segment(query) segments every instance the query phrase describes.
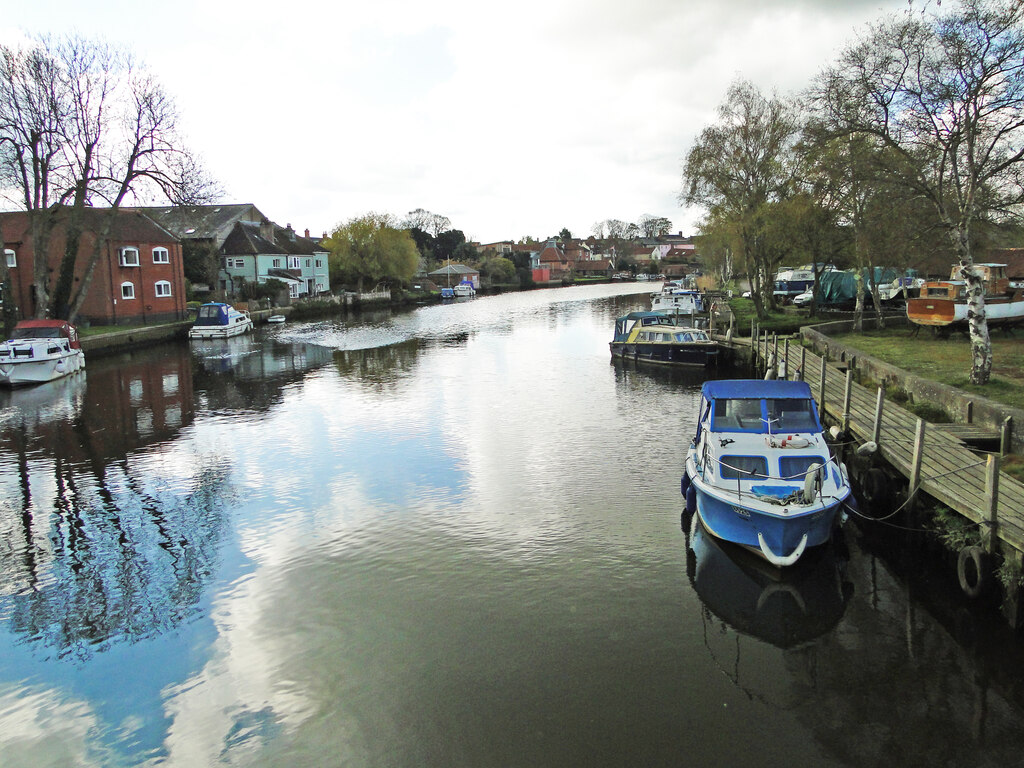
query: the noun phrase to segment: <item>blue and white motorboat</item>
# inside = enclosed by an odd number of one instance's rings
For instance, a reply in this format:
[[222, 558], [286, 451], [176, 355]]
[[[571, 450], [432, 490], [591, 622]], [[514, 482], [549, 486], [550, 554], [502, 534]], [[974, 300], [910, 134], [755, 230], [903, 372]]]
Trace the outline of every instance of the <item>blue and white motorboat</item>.
[[473, 297], [477, 294], [475, 288], [472, 282], [468, 280], [463, 280], [452, 289], [454, 297]]
[[709, 380], [703, 386], [696, 434], [688, 451], [681, 490], [686, 499], [686, 511], [695, 511], [709, 532], [717, 538], [747, 547], [779, 568], [796, 563], [807, 548], [826, 543], [845, 516], [844, 506], [853, 502], [847, 468], [834, 457], [826, 440], [809, 385], [805, 381], [757, 380]]
[[200, 305], [194, 325], [189, 331], [189, 338], [197, 339], [227, 338], [243, 334], [252, 329], [253, 325], [249, 312], [239, 310], [228, 304], [217, 302], [210, 302]]

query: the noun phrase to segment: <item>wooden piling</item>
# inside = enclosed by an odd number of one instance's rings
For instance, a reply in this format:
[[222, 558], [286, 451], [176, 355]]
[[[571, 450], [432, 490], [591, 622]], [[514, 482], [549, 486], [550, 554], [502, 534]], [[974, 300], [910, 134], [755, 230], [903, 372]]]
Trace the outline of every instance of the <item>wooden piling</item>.
[[805, 379], [806, 350], [807, 347], [801, 346], [801, 353], [800, 362], [798, 370], [798, 377], [800, 381], [804, 381]]
[[783, 371], [784, 371], [783, 378], [784, 380], [788, 380], [790, 376], [789, 348], [790, 340], [788, 337], [784, 340], [783, 356], [782, 358], [784, 366]]
[[1001, 425], [1000, 450], [1000, 455], [1005, 457], [1011, 452], [1012, 432], [1012, 416], [1006, 416]]
[[848, 432], [849, 428], [851, 415], [850, 411], [853, 379], [853, 369], [847, 367], [842, 416], [842, 428], [844, 433]]
[[877, 392], [875, 415], [872, 432], [872, 441], [877, 445], [880, 440], [881, 426], [886, 389], [884, 381], [880, 386]]
[[997, 528], [998, 524], [997, 513], [997, 508], [999, 493], [999, 474], [1000, 458], [993, 454], [988, 454], [986, 464], [986, 482], [985, 486], [986, 506], [986, 524], [983, 536], [983, 545], [986, 551], [991, 554], [995, 551], [998, 535]]
[[819, 413], [823, 416], [825, 412], [825, 396], [826, 386], [827, 360], [823, 355], [820, 360], [819, 394], [818, 399], [818, 405]]
[[912, 508], [914, 503], [914, 497], [920, 484], [921, 467], [923, 455], [925, 435], [925, 421], [919, 418], [916, 424], [915, 437], [909, 482], [907, 509], [908, 513]]

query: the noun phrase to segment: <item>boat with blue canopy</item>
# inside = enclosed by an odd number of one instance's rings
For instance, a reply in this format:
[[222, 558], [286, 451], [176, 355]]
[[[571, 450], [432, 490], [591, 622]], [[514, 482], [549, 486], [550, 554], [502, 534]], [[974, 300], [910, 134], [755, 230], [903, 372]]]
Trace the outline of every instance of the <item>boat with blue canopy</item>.
[[189, 332], [189, 338], [197, 339], [227, 338], [243, 334], [252, 329], [253, 325], [249, 312], [236, 309], [230, 305], [219, 302], [210, 302], [201, 305], [193, 325]]
[[696, 433], [689, 447], [681, 487], [688, 511], [696, 512], [709, 532], [717, 538], [747, 547], [777, 567], [795, 564], [807, 549], [829, 541], [835, 528], [845, 519], [845, 506], [854, 504], [847, 469], [834, 455], [825, 438], [815, 402], [806, 381], [754, 380], [710, 380], [703, 385]]

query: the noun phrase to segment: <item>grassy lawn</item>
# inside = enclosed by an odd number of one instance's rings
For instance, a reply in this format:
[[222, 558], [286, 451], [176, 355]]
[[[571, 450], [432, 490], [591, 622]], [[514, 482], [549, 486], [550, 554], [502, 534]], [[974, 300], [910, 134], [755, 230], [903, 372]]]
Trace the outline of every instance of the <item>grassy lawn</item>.
[[1024, 388], [1019, 384], [1024, 374], [1024, 338], [997, 331], [992, 334], [993, 359], [992, 375], [988, 386], [970, 385], [971, 353], [969, 339], [963, 334], [954, 335], [946, 339], [935, 338], [924, 328], [915, 337], [910, 329], [900, 328], [883, 331], [866, 331], [860, 334], [849, 333], [833, 335], [836, 340], [857, 348], [872, 356], [916, 374], [1013, 407], [1024, 408]]
[[[776, 311], [758, 322], [760, 329], [772, 333], [785, 334], [796, 333], [800, 327], [828, 321], [828, 319], [813, 318], [802, 316], [794, 311]], [[736, 333], [741, 336], [749, 336], [750, 332], [751, 320], [757, 318], [753, 300], [735, 297], [729, 300], [729, 305], [736, 319]]]

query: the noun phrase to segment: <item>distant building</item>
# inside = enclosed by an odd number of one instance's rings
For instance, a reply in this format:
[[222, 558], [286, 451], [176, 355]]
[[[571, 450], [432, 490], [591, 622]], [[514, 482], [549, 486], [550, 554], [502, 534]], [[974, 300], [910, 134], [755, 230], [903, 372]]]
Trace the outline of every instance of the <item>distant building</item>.
[[461, 264], [453, 263], [455, 264], [447, 264], [443, 267], [427, 274], [428, 278], [440, 287], [454, 286], [464, 280], [470, 281], [475, 289], [480, 289], [480, 272]]

